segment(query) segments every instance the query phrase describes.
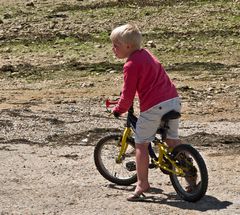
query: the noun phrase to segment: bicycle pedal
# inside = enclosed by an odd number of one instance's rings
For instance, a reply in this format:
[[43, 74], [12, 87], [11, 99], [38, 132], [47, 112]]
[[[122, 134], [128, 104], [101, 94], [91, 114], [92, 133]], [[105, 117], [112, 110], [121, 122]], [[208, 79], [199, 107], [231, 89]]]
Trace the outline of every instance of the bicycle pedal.
[[128, 171], [135, 171], [136, 169], [136, 165], [135, 161], [131, 161], [126, 163], [126, 167]]
[[157, 168], [156, 167], [156, 165], [154, 163], [150, 163], [149, 165], [149, 169]]

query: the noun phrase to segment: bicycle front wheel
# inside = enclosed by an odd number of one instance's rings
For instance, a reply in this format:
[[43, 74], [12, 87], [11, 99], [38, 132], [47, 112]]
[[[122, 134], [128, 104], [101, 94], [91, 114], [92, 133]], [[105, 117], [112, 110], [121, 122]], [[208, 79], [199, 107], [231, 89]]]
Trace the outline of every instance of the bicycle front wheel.
[[[196, 149], [189, 145], [185, 144], [182, 144], [176, 147], [175, 147], [172, 153], [174, 159], [178, 168], [183, 170], [184, 175], [179, 175], [171, 173], [170, 178], [172, 184], [178, 195], [183, 199], [190, 202], [195, 202], [201, 199], [205, 194], [207, 190], [208, 184], [208, 174], [206, 166], [204, 161], [202, 157]], [[173, 165], [173, 171], [175, 168]]]
[[121, 142], [122, 136], [119, 134], [112, 134], [100, 139], [95, 148], [94, 153], [94, 158], [95, 164], [97, 169], [104, 178], [110, 181], [119, 185], [131, 185], [137, 181], [137, 177], [135, 163], [135, 146], [133, 140], [127, 139], [128, 147], [126, 153], [122, 156], [121, 162], [117, 162], [116, 160], [119, 154], [121, 147]]

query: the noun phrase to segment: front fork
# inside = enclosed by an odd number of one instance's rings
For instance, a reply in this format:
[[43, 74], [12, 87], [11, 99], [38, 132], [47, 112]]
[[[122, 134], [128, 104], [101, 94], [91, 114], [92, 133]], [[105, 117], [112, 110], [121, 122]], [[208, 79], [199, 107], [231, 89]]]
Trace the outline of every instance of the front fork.
[[127, 127], [126, 127], [123, 133], [121, 141], [121, 147], [118, 157], [116, 159], [116, 163], [121, 163], [124, 157], [124, 155], [126, 152], [128, 146], [127, 139], [131, 134], [131, 128]]

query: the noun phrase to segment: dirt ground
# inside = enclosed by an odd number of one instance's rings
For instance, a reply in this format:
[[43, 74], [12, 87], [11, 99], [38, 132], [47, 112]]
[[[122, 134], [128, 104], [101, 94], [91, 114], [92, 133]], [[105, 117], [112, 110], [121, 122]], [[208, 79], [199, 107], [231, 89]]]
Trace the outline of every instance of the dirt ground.
[[[96, 170], [93, 159], [93, 153], [94, 147], [99, 138], [109, 133], [122, 130], [125, 120], [117, 120], [111, 117], [106, 112], [101, 98], [96, 95], [92, 98], [75, 96], [75, 100], [66, 93], [60, 99], [56, 92], [52, 93], [37, 89], [31, 89], [31, 85], [23, 86], [17, 84], [1, 91], [1, 96], [5, 98], [2, 104], [0, 123], [1, 130], [0, 149], [1, 159], [0, 172], [0, 208], [1, 214], [171, 214], [240, 214], [240, 172], [239, 168], [240, 162], [239, 154], [240, 150], [240, 142], [239, 131], [240, 127], [239, 116], [232, 114], [233, 120], [226, 121], [222, 120], [194, 120], [202, 117], [192, 114], [198, 110], [195, 108], [189, 115], [187, 109], [191, 102], [182, 102], [185, 112], [180, 128], [180, 133], [184, 142], [190, 143], [198, 149], [205, 159], [209, 173], [209, 186], [206, 196], [196, 203], [185, 202], [178, 198], [171, 185], [168, 177], [157, 170], [150, 171], [150, 179], [152, 188], [148, 194], [149, 198], [147, 202], [137, 203], [128, 203], [125, 198], [134, 191], [134, 186], [123, 187], [112, 184], [105, 180]], [[69, 90], [69, 95], [74, 96], [75, 90]], [[1, 82], [1, 86], [10, 86], [5, 82]], [[31, 100], [30, 96], [36, 98]]]
[[[240, 116], [239, 112], [240, 96], [240, 74], [238, 45], [239, 23], [229, 27], [231, 29], [225, 32], [219, 31], [216, 37], [215, 30], [203, 32], [194, 32], [200, 19], [205, 17], [194, 13], [183, 5], [188, 1], [179, 1], [179, 11], [187, 10], [191, 19], [180, 13], [175, 14], [167, 13], [163, 15], [153, 14], [154, 22], [148, 23], [155, 8], [139, 8], [131, 4], [126, 12], [123, 5], [120, 9], [125, 14], [119, 14], [115, 20], [111, 18], [115, 13], [118, 1], [80, 1], [74, 0], [68, 1], [69, 6], [63, 0], [58, 0], [56, 4], [49, 0], [28, 2], [4, 0], [0, 8], [0, 156], [0, 215], [21, 214], [26, 215], [30, 214], [103, 215], [121, 215], [194, 214], [209, 214], [240, 215]], [[94, 147], [100, 138], [112, 132], [120, 132], [124, 127], [124, 118], [118, 121], [105, 112], [104, 99], [117, 97], [122, 86], [121, 63], [113, 63], [110, 57], [110, 45], [106, 45], [105, 39], [93, 38], [105, 28], [111, 29], [112, 25], [133, 13], [139, 16], [145, 9], [143, 21], [138, 21], [140, 26], [147, 32], [160, 22], [164, 24], [164, 18], [169, 14], [166, 23], [170, 25], [168, 33], [177, 39], [190, 34], [213, 36], [212, 44], [206, 46], [220, 47], [219, 50], [209, 51], [211, 60], [198, 58], [205, 53], [193, 56], [200, 48], [199, 41], [189, 48], [194, 54], [183, 57], [186, 62], [170, 62], [166, 67], [180, 94], [182, 101], [183, 112], [180, 125], [180, 135], [184, 143], [189, 143], [196, 147], [205, 159], [209, 174], [209, 185], [206, 196], [196, 203], [183, 202], [176, 194], [168, 177], [157, 170], [150, 170], [151, 190], [145, 194], [149, 197], [146, 202], [132, 203], [125, 200], [134, 191], [134, 186], [118, 186], [107, 181], [98, 173], [94, 164], [93, 155]], [[202, 20], [208, 26], [214, 14], [225, 13], [238, 14], [237, 10], [224, 9], [220, 2], [215, 9], [214, 5], [208, 9], [209, 20]], [[185, 49], [187, 45], [185, 41], [172, 47], [157, 44], [163, 56], [176, 58], [168, 54], [181, 48]], [[174, 23], [184, 18], [187, 20], [185, 24], [197, 23], [190, 32], [183, 32], [175, 27]], [[74, 45], [76, 37], [79, 43], [85, 42], [86, 38], [96, 39], [104, 44], [94, 44], [88, 56], [88, 43]], [[89, 69], [94, 70], [94, 74], [80, 75], [84, 71]], [[206, 11], [203, 7], [193, 7], [200, 14]], [[99, 73], [99, 67], [107, 69], [108, 73]], [[196, 57], [195, 61], [187, 63], [187, 60]], [[232, 40], [223, 39], [229, 35], [232, 36]], [[77, 56], [71, 52], [76, 47]], [[221, 39], [222, 48], [217, 44]], [[44, 77], [54, 74], [52, 78]], [[219, 21], [225, 22], [220, 16]], [[233, 1], [236, 7], [238, 1]], [[53, 45], [57, 52], [51, 49]], [[81, 9], [84, 15], [80, 14]], [[110, 59], [110, 63], [105, 59]]]

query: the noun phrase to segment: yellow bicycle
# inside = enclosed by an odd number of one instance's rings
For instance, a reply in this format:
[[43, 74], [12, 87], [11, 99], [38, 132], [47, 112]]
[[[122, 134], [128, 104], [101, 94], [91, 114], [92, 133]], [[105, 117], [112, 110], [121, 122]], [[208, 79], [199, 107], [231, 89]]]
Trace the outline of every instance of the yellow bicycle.
[[[169, 147], [165, 143], [169, 120], [175, 119], [180, 117], [180, 113], [173, 110], [167, 113], [163, 116], [154, 141], [150, 143], [148, 148], [150, 159], [149, 169], [160, 169], [164, 174], [168, 174], [171, 182], [178, 195], [183, 199], [190, 202], [195, 202], [202, 198], [206, 193], [208, 185], [208, 172], [204, 160], [198, 151], [190, 145], [186, 144], [181, 144], [173, 149]], [[123, 134], [110, 134], [100, 139], [96, 145], [94, 152], [94, 160], [97, 169], [104, 178], [119, 185], [131, 185], [137, 181], [135, 158], [135, 152], [134, 133], [136, 126], [137, 118], [134, 114], [133, 104], [132, 106], [128, 111], [125, 130], [124, 130]], [[107, 100], [106, 103], [107, 108], [111, 105], [116, 104], [116, 101]]]

